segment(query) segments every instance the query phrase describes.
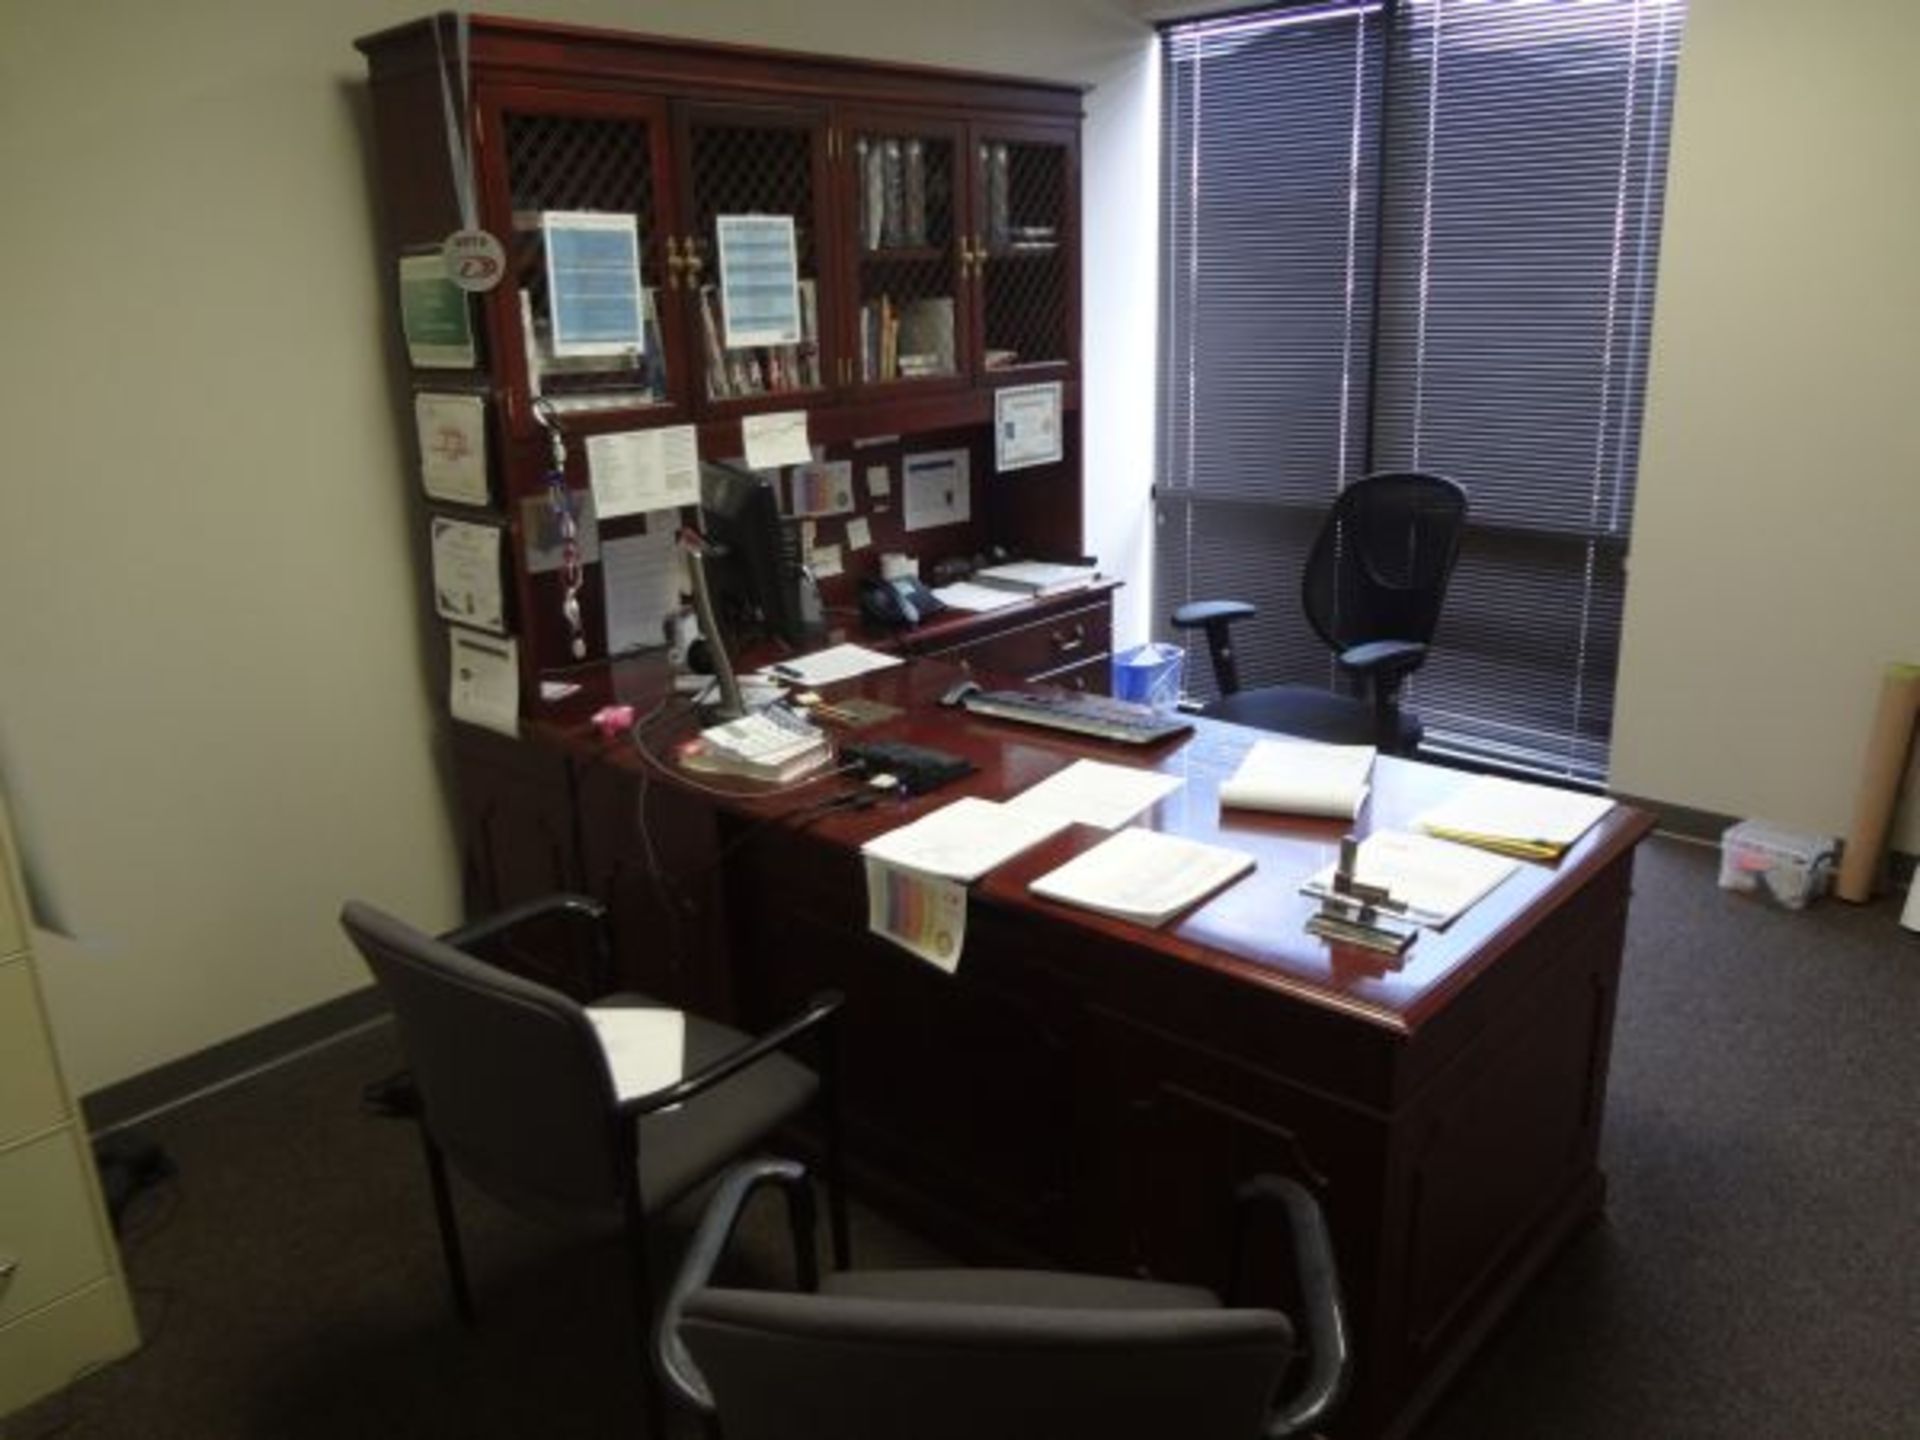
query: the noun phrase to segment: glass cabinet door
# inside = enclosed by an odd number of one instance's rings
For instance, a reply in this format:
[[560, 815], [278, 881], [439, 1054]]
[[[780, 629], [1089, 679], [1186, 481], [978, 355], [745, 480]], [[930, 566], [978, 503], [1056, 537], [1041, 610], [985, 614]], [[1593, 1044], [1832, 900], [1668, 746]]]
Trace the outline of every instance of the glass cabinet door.
[[830, 360], [820, 327], [822, 264], [828, 248], [820, 223], [826, 183], [826, 126], [822, 113], [799, 109], [689, 105], [682, 109], [680, 155], [684, 171], [685, 235], [667, 263], [678, 271], [689, 310], [690, 343], [703, 397], [710, 405], [799, 396], [828, 387]]
[[[497, 231], [508, 238], [510, 286], [500, 333], [506, 336], [502, 370], [517, 393], [540, 397], [560, 411], [631, 409], [666, 411], [681, 403], [679, 317], [662, 300], [669, 222], [662, 201], [666, 139], [665, 104], [643, 98], [560, 96], [535, 89], [503, 88], [484, 96], [487, 132], [496, 137], [502, 163], [488, 167], [492, 209], [505, 212]], [[637, 334], [632, 323], [634, 261], [640, 282]]]
[[961, 293], [963, 197], [961, 185], [962, 127], [878, 115], [852, 115], [840, 127], [844, 178], [841, 214], [850, 231], [848, 246], [852, 274], [845, 290], [854, 309], [847, 319], [847, 379], [863, 387], [957, 382], [967, 373], [968, 317]]
[[980, 364], [985, 373], [1070, 364], [1074, 358], [1076, 276], [1073, 269], [1076, 188], [1073, 137], [1045, 132], [996, 131], [976, 128], [973, 141], [974, 236], [968, 254], [980, 294]]

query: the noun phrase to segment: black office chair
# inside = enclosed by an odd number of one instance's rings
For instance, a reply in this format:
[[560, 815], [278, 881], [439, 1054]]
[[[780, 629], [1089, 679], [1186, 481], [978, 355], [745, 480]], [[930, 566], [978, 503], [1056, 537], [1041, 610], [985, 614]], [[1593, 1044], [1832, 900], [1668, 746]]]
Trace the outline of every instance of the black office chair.
[[[361, 902], [348, 902], [339, 918], [391, 1002], [418, 1097], [418, 1119], [454, 1304], [464, 1321], [474, 1316], [445, 1162], [509, 1207], [539, 1218], [623, 1236], [644, 1355], [655, 1311], [646, 1247], [648, 1219], [712, 1177], [817, 1098], [824, 1108], [834, 1255], [839, 1266], [848, 1264], [847, 1219], [840, 1177], [830, 1022], [841, 1001], [837, 994], [818, 996], [805, 1012], [757, 1039], [689, 1014], [685, 1023], [684, 1079], [650, 1094], [622, 1100], [587, 1009], [558, 990], [523, 977], [466, 952], [498, 944], [539, 921], [552, 929], [563, 919], [590, 928], [595, 975], [610, 973], [605, 908], [582, 897], [554, 895], [433, 938]], [[781, 1050], [811, 1032], [819, 1040], [826, 1083]], [[663, 1435], [663, 1409], [657, 1385], [648, 1384], [649, 1435]], [[594, 1006], [657, 1006], [644, 996], [624, 993], [596, 1001]]]
[[1183, 604], [1170, 618], [1176, 629], [1204, 631], [1220, 696], [1202, 711], [1212, 717], [1329, 743], [1372, 744], [1395, 755], [1414, 755], [1423, 733], [1417, 716], [1400, 708], [1398, 696], [1407, 676], [1424, 663], [1458, 553], [1468, 507], [1466, 491], [1447, 478], [1419, 473], [1384, 473], [1360, 479], [1341, 492], [1317, 536], [1302, 573], [1302, 603], [1307, 619], [1355, 687], [1350, 695], [1299, 684], [1242, 690], [1229, 627], [1257, 613], [1251, 604], [1227, 599]]
[[[1277, 1310], [1225, 1307], [1212, 1292], [1197, 1287], [1066, 1273], [995, 1270], [852, 1272], [820, 1279], [813, 1263], [812, 1191], [803, 1168], [788, 1161], [758, 1160], [733, 1168], [716, 1191], [662, 1311], [656, 1358], [672, 1391], [726, 1440], [1050, 1440], [1084, 1435], [1110, 1440], [1238, 1440], [1292, 1435], [1327, 1418], [1345, 1390], [1349, 1356], [1345, 1321], [1324, 1218], [1309, 1192], [1291, 1180], [1261, 1176], [1242, 1191], [1241, 1212], [1277, 1200], [1291, 1223], [1309, 1337], [1307, 1375], [1284, 1404], [1274, 1398], [1297, 1352], [1292, 1324]], [[721, 1288], [711, 1282], [747, 1196], [765, 1182], [785, 1190], [796, 1247], [801, 1294]]]

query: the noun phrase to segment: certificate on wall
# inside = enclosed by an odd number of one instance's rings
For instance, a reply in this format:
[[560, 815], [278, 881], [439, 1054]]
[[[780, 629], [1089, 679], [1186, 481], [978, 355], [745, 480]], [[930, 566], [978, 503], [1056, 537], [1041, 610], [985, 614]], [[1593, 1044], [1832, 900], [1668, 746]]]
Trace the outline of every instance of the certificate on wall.
[[448, 277], [444, 257], [437, 249], [431, 254], [402, 256], [399, 261], [399, 286], [403, 329], [411, 364], [417, 368], [471, 369], [476, 362], [468, 298]]
[[431, 554], [436, 610], [445, 619], [501, 634], [505, 631], [502, 573], [502, 532], [500, 527], [434, 516], [431, 523]]
[[716, 218], [726, 348], [797, 344], [802, 340], [795, 229], [792, 216], [722, 215]]
[[485, 401], [476, 395], [421, 393], [415, 395], [415, 416], [421, 462], [421, 481], [426, 494], [433, 499], [482, 507], [489, 502], [486, 450]]
[[1003, 388], [995, 391], [995, 469], [1000, 472], [1059, 462], [1063, 457], [1063, 384], [1055, 382]]
[[963, 449], [904, 456], [902, 460], [902, 513], [904, 530], [914, 531], [965, 522], [970, 518], [969, 452]]
[[457, 628], [450, 629], [450, 711], [454, 718], [516, 738], [518, 733], [518, 674], [516, 641], [511, 637], [490, 637]]
[[547, 277], [551, 351], [556, 357], [631, 355], [644, 351], [644, 298], [639, 277], [637, 219], [632, 214], [550, 211], [540, 215]]

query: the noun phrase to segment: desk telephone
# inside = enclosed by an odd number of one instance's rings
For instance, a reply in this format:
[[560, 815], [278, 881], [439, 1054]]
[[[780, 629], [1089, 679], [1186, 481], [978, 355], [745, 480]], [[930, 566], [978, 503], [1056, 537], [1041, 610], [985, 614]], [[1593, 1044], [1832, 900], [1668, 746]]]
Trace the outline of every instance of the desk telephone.
[[932, 594], [919, 579], [909, 576], [887, 579], [862, 578], [859, 585], [859, 602], [862, 613], [876, 623], [889, 626], [914, 626], [926, 619], [949, 608]]

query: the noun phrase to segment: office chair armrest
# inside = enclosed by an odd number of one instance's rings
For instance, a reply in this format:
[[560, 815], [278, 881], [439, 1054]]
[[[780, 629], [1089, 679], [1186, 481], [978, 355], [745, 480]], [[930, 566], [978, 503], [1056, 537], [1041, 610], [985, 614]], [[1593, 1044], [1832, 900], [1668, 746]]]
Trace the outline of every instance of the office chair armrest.
[[674, 1395], [700, 1413], [709, 1417], [716, 1411], [711, 1391], [679, 1337], [680, 1322], [688, 1298], [710, 1284], [714, 1271], [728, 1247], [748, 1198], [763, 1184], [776, 1184], [785, 1190], [800, 1287], [807, 1292], [817, 1289], [818, 1277], [814, 1246], [815, 1214], [813, 1193], [806, 1169], [796, 1161], [761, 1157], [738, 1164], [725, 1173], [706, 1209], [662, 1305], [654, 1334], [653, 1362]]
[[[815, 996], [806, 1010], [736, 1050], [730, 1052], [671, 1086], [620, 1102], [621, 1117], [634, 1123], [650, 1113], [677, 1105], [705, 1091], [806, 1034], [827, 1026], [844, 1002], [844, 995], [830, 990]], [[832, 1044], [830, 1035], [822, 1043]]]
[[1351, 1361], [1350, 1343], [1337, 1271], [1323, 1210], [1311, 1192], [1293, 1179], [1265, 1173], [1247, 1182], [1237, 1190], [1233, 1250], [1237, 1281], [1248, 1221], [1255, 1208], [1278, 1202], [1284, 1209], [1292, 1242], [1309, 1350], [1309, 1372], [1303, 1387], [1289, 1400], [1271, 1410], [1263, 1433], [1270, 1440], [1293, 1435], [1324, 1420], [1346, 1393]]
[[[574, 976], [534, 973], [529, 976], [573, 993], [576, 999], [593, 999], [612, 989], [613, 965], [607, 906], [588, 897], [564, 892], [539, 897], [457, 927], [436, 937], [444, 944], [498, 964], [498, 958], [479, 952], [535, 921], [555, 917], [591, 926], [591, 971], [583, 987]], [[518, 973], [516, 966], [500, 967]]]
[[1387, 640], [1366, 643], [1348, 648], [1337, 655], [1337, 662], [1343, 669], [1379, 680], [1397, 680], [1420, 665], [1425, 659], [1429, 647], [1423, 642]]
[[500, 937], [534, 920], [557, 914], [605, 927], [607, 908], [591, 898], [575, 894], [557, 893], [531, 900], [457, 927], [438, 936], [439, 941], [456, 949], [464, 950]]
[[1192, 601], [1173, 611], [1171, 622], [1176, 628], [1185, 629], [1200, 628], [1214, 622], [1230, 622], [1252, 617], [1258, 612], [1251, 603], [1229, 600]]

